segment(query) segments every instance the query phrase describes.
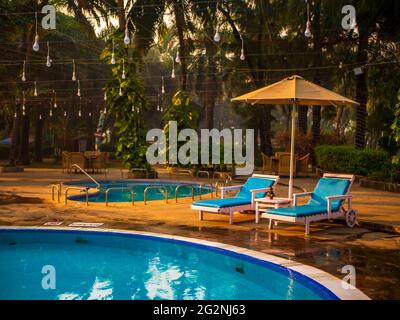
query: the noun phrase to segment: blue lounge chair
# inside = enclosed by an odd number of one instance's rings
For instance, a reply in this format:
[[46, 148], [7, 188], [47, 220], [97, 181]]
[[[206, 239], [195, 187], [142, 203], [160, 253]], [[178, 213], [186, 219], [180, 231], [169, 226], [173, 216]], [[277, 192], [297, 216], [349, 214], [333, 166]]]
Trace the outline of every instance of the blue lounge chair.
[[[354, 181], [354, 175], [323, 174], [325, 175], [320, 179], [313, 192], [298, 194], [294, 194], [293, 203], [293, 207], [266, 210], [268, 211], [260, 216], [269, 219], [269, 228], [271, 229], [273, 220], [291, 222], [305, 225], [305, 234], [309, 234], [311, 222], [337, 218], [344, 215], [348, 227], [353, 227], [357, 222], [357, 211], [352, 209], [352, 197], [349, 191]], [[298, 198], [308, 196], [312, 197], [307, 204], [298, 206], [297, 203]], [[348, 204], [347, 211], [343, 206], [343, 202], [347, 200]]]
[[[279, 176], [259, 175], [254, 174], [253, 176], [248, 179], [244, 185], [230, 186], [221, 188], [221, 199], [200, 200], [192, 203], [191, 210], [199, 210], [199, 220], [203, 220], [203, 213], [206, 212], [229, 215], [229, 223], [233, 225], [233, 218], [234, 212], [238, 212], [248, 210], [254, 210], [255, 206], [255, 199], [258, 198], [265, 197], [268, 191], [271, 187], [275, 190], [277, 184], [279, 180]], [[232, 198], [225, 198], [225, 191], [241, 190]]]

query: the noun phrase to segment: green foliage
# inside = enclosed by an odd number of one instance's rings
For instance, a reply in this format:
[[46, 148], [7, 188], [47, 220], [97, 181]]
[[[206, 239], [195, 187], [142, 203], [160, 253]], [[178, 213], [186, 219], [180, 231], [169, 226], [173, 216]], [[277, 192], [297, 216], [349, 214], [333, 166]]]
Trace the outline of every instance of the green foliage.
[[[140, 67], [140, 60], [136, 52], [128, 50], [123, 43], [123, 34], [118, 30], [113, 33], [113, 38], [115, 42], [115, 53], [116, 61], [115, 65], [111, 65], [112, 77], [115, 79], [108, 82], [105, 87], [107, 98], [107, 106], [110, 113], [115, 121], [114, 126], [117, 130], [116, 135], [118, 138], [115, 152], [116, 156], [122, 159], [125, 165], [129, 168], [149, 168], [146, 158], [147, 145], [146, 140], [146, 130], [144, 118], [144, 112], [147, 108], [147, 102], [144, 96], [144, 88], [137, 72]], [[110, 63], [112, 54], [112, 42], [108, 41], [107, 45], [101, 55], [102, 59]], [[122, 75], [125, 66], [126, 79], [122, 79]], [[122, 95], [119, 94], [121, 89]]]
[[[177, 127], [178, 131], [185, 129], [197, 129], [199, 116], [195, 108], [192, 106], [190, 97], [187, 92], [180, 90], [173, 96], [170, 104], [165, 111], [162, 118], [163, 128], [165, 134], [168, 142], [169, 140], [169, 130], [170, 132], [169, 123], [171, 121], [177, 121]], [[178, 143], [178, 148], [185, 143], [185, 142]], [[166, 151], [168, 155], [168, 150], [166, 150]], [[169, 159], [169, 157], [166, 158]]]
[[399, 89], [397, 97], [398, 99], [398, 103], [395, 105], [394, 112], [395, 115], [393, 123], [391, 127], [391, 128], [393, 132], [394, 138], [396, 142], [400, 143], [400, 91]]
[[390, 163], [388, 154], [386, 152], [369, 149], [361, 150], [348, 146], [329, 146], [323, 145], [315, 148], [316, 163], [318, 167], [325, 171], [340, 173], [349, 173], [359, 175], [366, 176], [374, 172], [384, 171]]

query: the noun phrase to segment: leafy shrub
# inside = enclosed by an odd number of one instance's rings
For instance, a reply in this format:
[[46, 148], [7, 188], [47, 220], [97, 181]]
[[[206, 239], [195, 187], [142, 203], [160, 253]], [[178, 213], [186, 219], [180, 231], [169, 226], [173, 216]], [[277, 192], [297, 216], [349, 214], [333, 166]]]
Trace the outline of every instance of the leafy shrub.
[[319, 146], [315, 148], [316, 161], [317, 167], [318, 167], [325, 171], [333, 172], [348, 173], [365, 176], [373, 173], [385, 171], [390, 165], [389, 157], [387, 153], [383, 151], [373, 150], [372, 149], [360, 150], [350, 146]]

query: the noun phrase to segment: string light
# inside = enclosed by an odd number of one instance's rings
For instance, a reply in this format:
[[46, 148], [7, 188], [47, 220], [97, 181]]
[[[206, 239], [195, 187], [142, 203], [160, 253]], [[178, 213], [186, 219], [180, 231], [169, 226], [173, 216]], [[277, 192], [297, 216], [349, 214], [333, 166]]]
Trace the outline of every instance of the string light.
[[78, 117], [81, 117], [82, 115], [81, 110], [79, 110], [78, 113]]
[[53, 90], [54, 96], [54, 106], [53, 104], [54, 109], [57, 109], [57, 101], [56, 103], [57, 99], [57, 98], [55, 90]]
[[164, 77], [163, 75], [162, 78], [162, 82], [161, 93], [164, 94], [165, 94], [164, 78]]
[[107, 94], [105, 90], [104, 95], [104, 99], [103, 97], [104, 101], [107, 101]]
[[75, 59], [71, 60], [73, 61], [73, 68], [72, 77], [72, 81], [76, 81], [76, 70], [75, 63]]
[[66, 117], [67, 116], [67, 112], [65, 110], [64, 112], [64, 117]]
[[218, 29], [220, 28], [217, 26], [216, 31], [214, 35], [214, 40], [215, 42], [219, 42], [221, 39], [220, 34]]
[[179, 54], [179, 50], [177, 50], [176, 55], [175, 62], [179, 64], [181, 63], [181, 60]]
[[114, 37], [112, 40], [112, 51], [111, 64], [114, 65], [116, 63], [115, 58], [115, 50]]
[[308, 0], [306, 0], [307, 8], [307, 20], [305, 34], [304, 32], [305, 37], [310, 38], [312, 36], [311, 29], [310, 13], [309, 4]]
[[172, 60], [172, 69], [171, 78], [174, 79], [175, 77], [175, 65], [173, 57]]
[[121, 83], [120, 82], [119, 92], [119, 96], [122, 96], [123, 95]]
[[240, 39], [241, 37], [242, 46], [241, 51], [240, 60], [244, 61], [245, 60], [244, 47], [244, 40], [241, 34]]
[[48, 41], [47, 43], [47, 50], [48, 48], [47, 54], [46, 65], [47, 67], [51, 67], [51, 64], [52, 60], [50, 58], [50, 46]]
[[134, 112], [135, 112], [135, 106], [133, 104], [132, 107], [131, 111]]
[[90, 118], [92, 115], [90, 111], [88, 115]]
[[107, 108], [105, 107], [103, 112], [105, 116], [107, 113]]
[[35, 97], [38, 96], [37, 85], [36, 81], [34, 81], [34, 95]]
[[26, 76], [25, 72], [26, 66], [26, 60], [24, 60], [23, 64], [23, 68], [22, 77], [21, 79], [24, 83], [26, 80]]
[[39, 120], [42, 120], [42, 115], [40, 113], [39, 118]]
[[129, 31], [128, 26], [128, 22], [127, 20], [125, 27], [125, 32], [124, 43], [127, 45], [131, 44], [130, 43]]
[[125, 66], [124, 59], [122, 59], [123, 65], [122, 79], [125, 80], [126, 78], [125, 70]]
[[52, 109], [50, 109], [49, 114], [50, 117], [54, 116], [53, 115]]
[[17, 113], [15, 111], [14, 116], [14, 118], [17, 118]]
[[78, 80], [78, 81], [77, 96], [81, 97], [80, 82], [80, 80]]
[[22, 115], [25, 116], [25, 109], [26, 111], [25, 104], [25, 91], [23, 91], [23, 95], [22, 110]]
[[38, 52], [40, 48], [39, 46], [39, 42], [38, 27], [38, 21], [37, 12], [35, 12], [35, 27], [36, 25], [35, 31], [35, 35], [33, 47], [32, 47], [35, 52]]
[[160, 111], [160, 94], [158, 94], [157, 97], [157, 111]]

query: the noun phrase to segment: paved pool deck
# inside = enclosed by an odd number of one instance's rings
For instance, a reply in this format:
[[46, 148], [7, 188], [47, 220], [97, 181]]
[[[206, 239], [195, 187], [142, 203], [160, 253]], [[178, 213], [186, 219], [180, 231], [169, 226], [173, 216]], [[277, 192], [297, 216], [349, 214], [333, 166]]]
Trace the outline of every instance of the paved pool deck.
[[[316, 223], [311, 225], [311, 235], [304, 236], [304, 227], [281, 223], [275, 230], [267, 230], [267, 222], [255, 224], [253, 214], [235, 214], [235, 225], [229, 225], [227, 216], [205, 214], [205, 221], [199, 221], [197, 212], [189, 210], [191, 198], [179, 199], [178, 204], [172, 198], [167, 206], [164, 201], [151, 201], [147, 206], [138, 201], [133, 207], [131, 203], [111, 204], [107, 207], [102, 203], [86, 205], [84, 203], [69, 201], [67, 205], [51, 201], [51, 183], [87, 180], [83, 174], [63, 174], [60, 169], [48, 169], [26, 168], [24, 173], [0, 173], [0, 226], [41, 226], [48, 222], [62, 221], [62, 228], [73, 222], [94, 222], [103, 223], [102, 228], [109, 228], [155, 232], [221, 242], [287, 258], [314, 266], [342, 278], [341, 268], [349, 263], [357, 267], [357, 286], [373, 299], [400, 299], [400, 194], [361, 188], [357, 182], [352, 189], [353, 205], [359, 212], [360, 226], [350, 230], [341, 221]], [[305, 190], [312, 191], [317, 181], [316, 177], [295, 179], [295, 184]], [[94, 174], [95, 179], [121, 179], [120, 169], [110, 169], [106, 176], [102, 174]], [[277, 196], [285, 196], [288, 188], [280, 184]], [[175, 176], [173, 180], [185, 181], [190, 180], [187, 176]], [[166, 180], [169, 176], [161, 171], [160, 178]], [[286, 184], [288, 179], [282, 178], [281, 183]]]

